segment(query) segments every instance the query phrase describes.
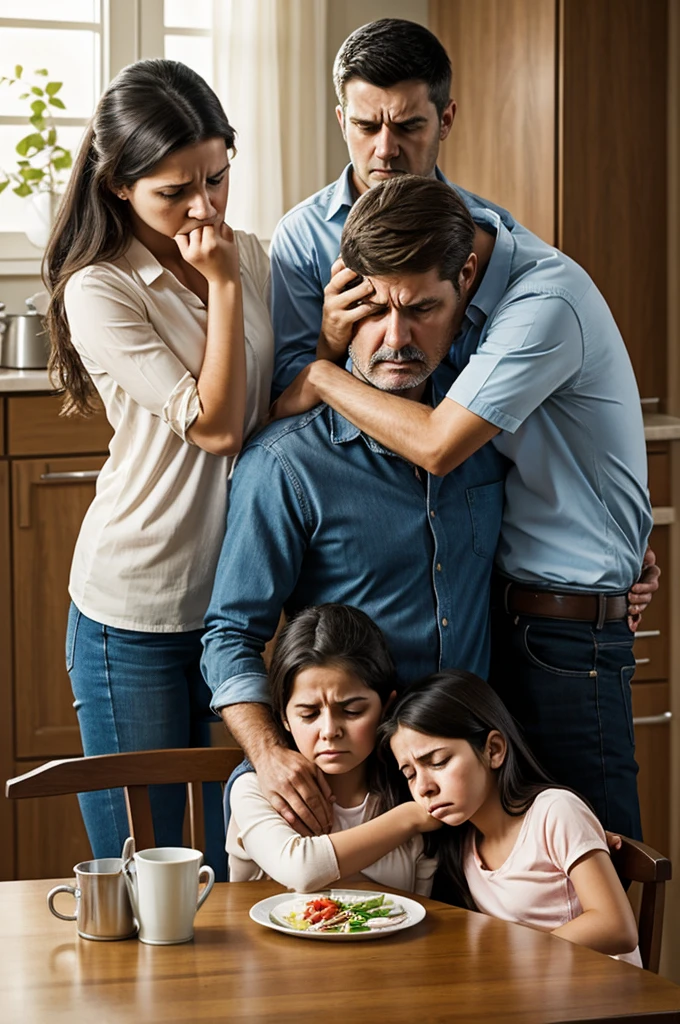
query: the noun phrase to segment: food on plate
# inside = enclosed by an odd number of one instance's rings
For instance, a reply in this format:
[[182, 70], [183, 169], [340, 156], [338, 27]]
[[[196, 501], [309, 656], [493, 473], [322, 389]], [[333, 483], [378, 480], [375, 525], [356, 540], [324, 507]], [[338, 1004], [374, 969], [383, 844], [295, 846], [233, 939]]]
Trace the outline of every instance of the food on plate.
[[292, 928], [297, 931], [312, 931], [342, 933], [368, 932], [394, 926], [403, 922], [408, 916], [403, 907], [389, 899], [384, 894], [375, 897], [345, 902], [339, 899], [320, 895], [310, 898], [304, 904], [300, 900], [299, 908], [285, 915], [281, 918]]

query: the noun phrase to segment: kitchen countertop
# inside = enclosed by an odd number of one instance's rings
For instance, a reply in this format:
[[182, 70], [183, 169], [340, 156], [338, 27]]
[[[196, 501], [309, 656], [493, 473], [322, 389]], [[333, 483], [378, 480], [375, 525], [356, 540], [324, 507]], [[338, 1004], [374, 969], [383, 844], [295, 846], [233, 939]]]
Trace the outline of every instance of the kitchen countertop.
[[[47, 370], [26, 370], [4, 369], [0, 368], [0, 394], [8, 394], [24, 392], [49, 392], [54, 390], [49, 380]], [[680, 418], [660, 413], [642, 413], [645, 427], [645, 440], [650, 441], [680, 440]]]
[[6, 393], [29, 392], [49, 392], [54, 390], [49, 380], [47, 370], [21, 370], [0, 368], [0, 394]]

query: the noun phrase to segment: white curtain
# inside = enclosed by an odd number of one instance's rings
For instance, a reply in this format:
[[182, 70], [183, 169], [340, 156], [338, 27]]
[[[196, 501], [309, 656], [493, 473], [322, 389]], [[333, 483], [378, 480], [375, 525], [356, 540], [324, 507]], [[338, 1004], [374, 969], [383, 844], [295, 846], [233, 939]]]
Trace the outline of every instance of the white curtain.
[[262, 240], [269, 240], [279, 218], [292, 206], [326, 184], [326, 136], [328, 87], [331, 71], [326, 59], [326, 0], [213, 0], [214, 83], [216, 91], [238, 133], [236, 144], [238, 152], [231, 169], [228, 220], [233, 227], [255, 232]]

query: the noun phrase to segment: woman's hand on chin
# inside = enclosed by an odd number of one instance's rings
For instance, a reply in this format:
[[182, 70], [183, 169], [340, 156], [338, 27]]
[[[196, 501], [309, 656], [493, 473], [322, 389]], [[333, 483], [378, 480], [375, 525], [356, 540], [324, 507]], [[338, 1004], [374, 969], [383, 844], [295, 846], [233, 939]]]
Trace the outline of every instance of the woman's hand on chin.
[[218, 220], [213, 224], [208, 224], [194, 229], [188, 233], [181, 233], [174, 236], [182, 258], [202, 274], [209, 283], [240, 282], [239, 258], [238, 249], [233, 230], [222, 220]]

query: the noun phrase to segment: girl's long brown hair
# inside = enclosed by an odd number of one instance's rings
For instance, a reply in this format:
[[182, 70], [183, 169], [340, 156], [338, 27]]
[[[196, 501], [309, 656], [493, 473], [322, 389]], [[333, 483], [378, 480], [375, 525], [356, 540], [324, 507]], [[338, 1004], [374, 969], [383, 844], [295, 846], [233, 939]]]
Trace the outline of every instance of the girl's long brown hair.
[[[549, 788], [564, 789], [547, 774], [526, 744], [514, 719], [492, 687], [474, 674], [463, 670], [446, 670], [429, 676], [410, 687], [397, 701], [379, 730], [381, 755], [387, 759], [389, 786], [387, 803], [393, 805], [409, 798], [408, 786], [396, 766], [388, 744], [401, 725], [430, 736], [467, 740], [481, 761], [489, 733], [496, 729], [506, 739], [507, 749], [502, 765], [494, 770], [501, 806], [508, 815], [517, 816], [525, 814], [538, 794]], [[473, 910], [477, 909], [467, 884], [463, 864], [466, 840], [474, 826], [468, 821], [458, 826], [448, 827], [424, 835], [426, 854], [439, 856], [439, 867], [433, 891], [434, 898]]]
[[215, 93], [199, 75], [181, 63], [167, 60], [144, 60], [128, 66], [119, 73], [102, 96], [82, 143], [47, 246], [42, 269], [43, 279], [51, 297], [47, 316], [51, 345], [49, 369], [53, 381], [66, 393], [62, 414], [88, 414], [96, 408], [94, 385], [73, 345], [64, 304], [64, 291], [69, 278], [84, 267], [118, 258], [126, 249], [131, 233], [126, 204], [113, 190], [132, 185], [171, 153], [210, 138], [223, 138], [229, 150], [234, 148], [235, 134]]

